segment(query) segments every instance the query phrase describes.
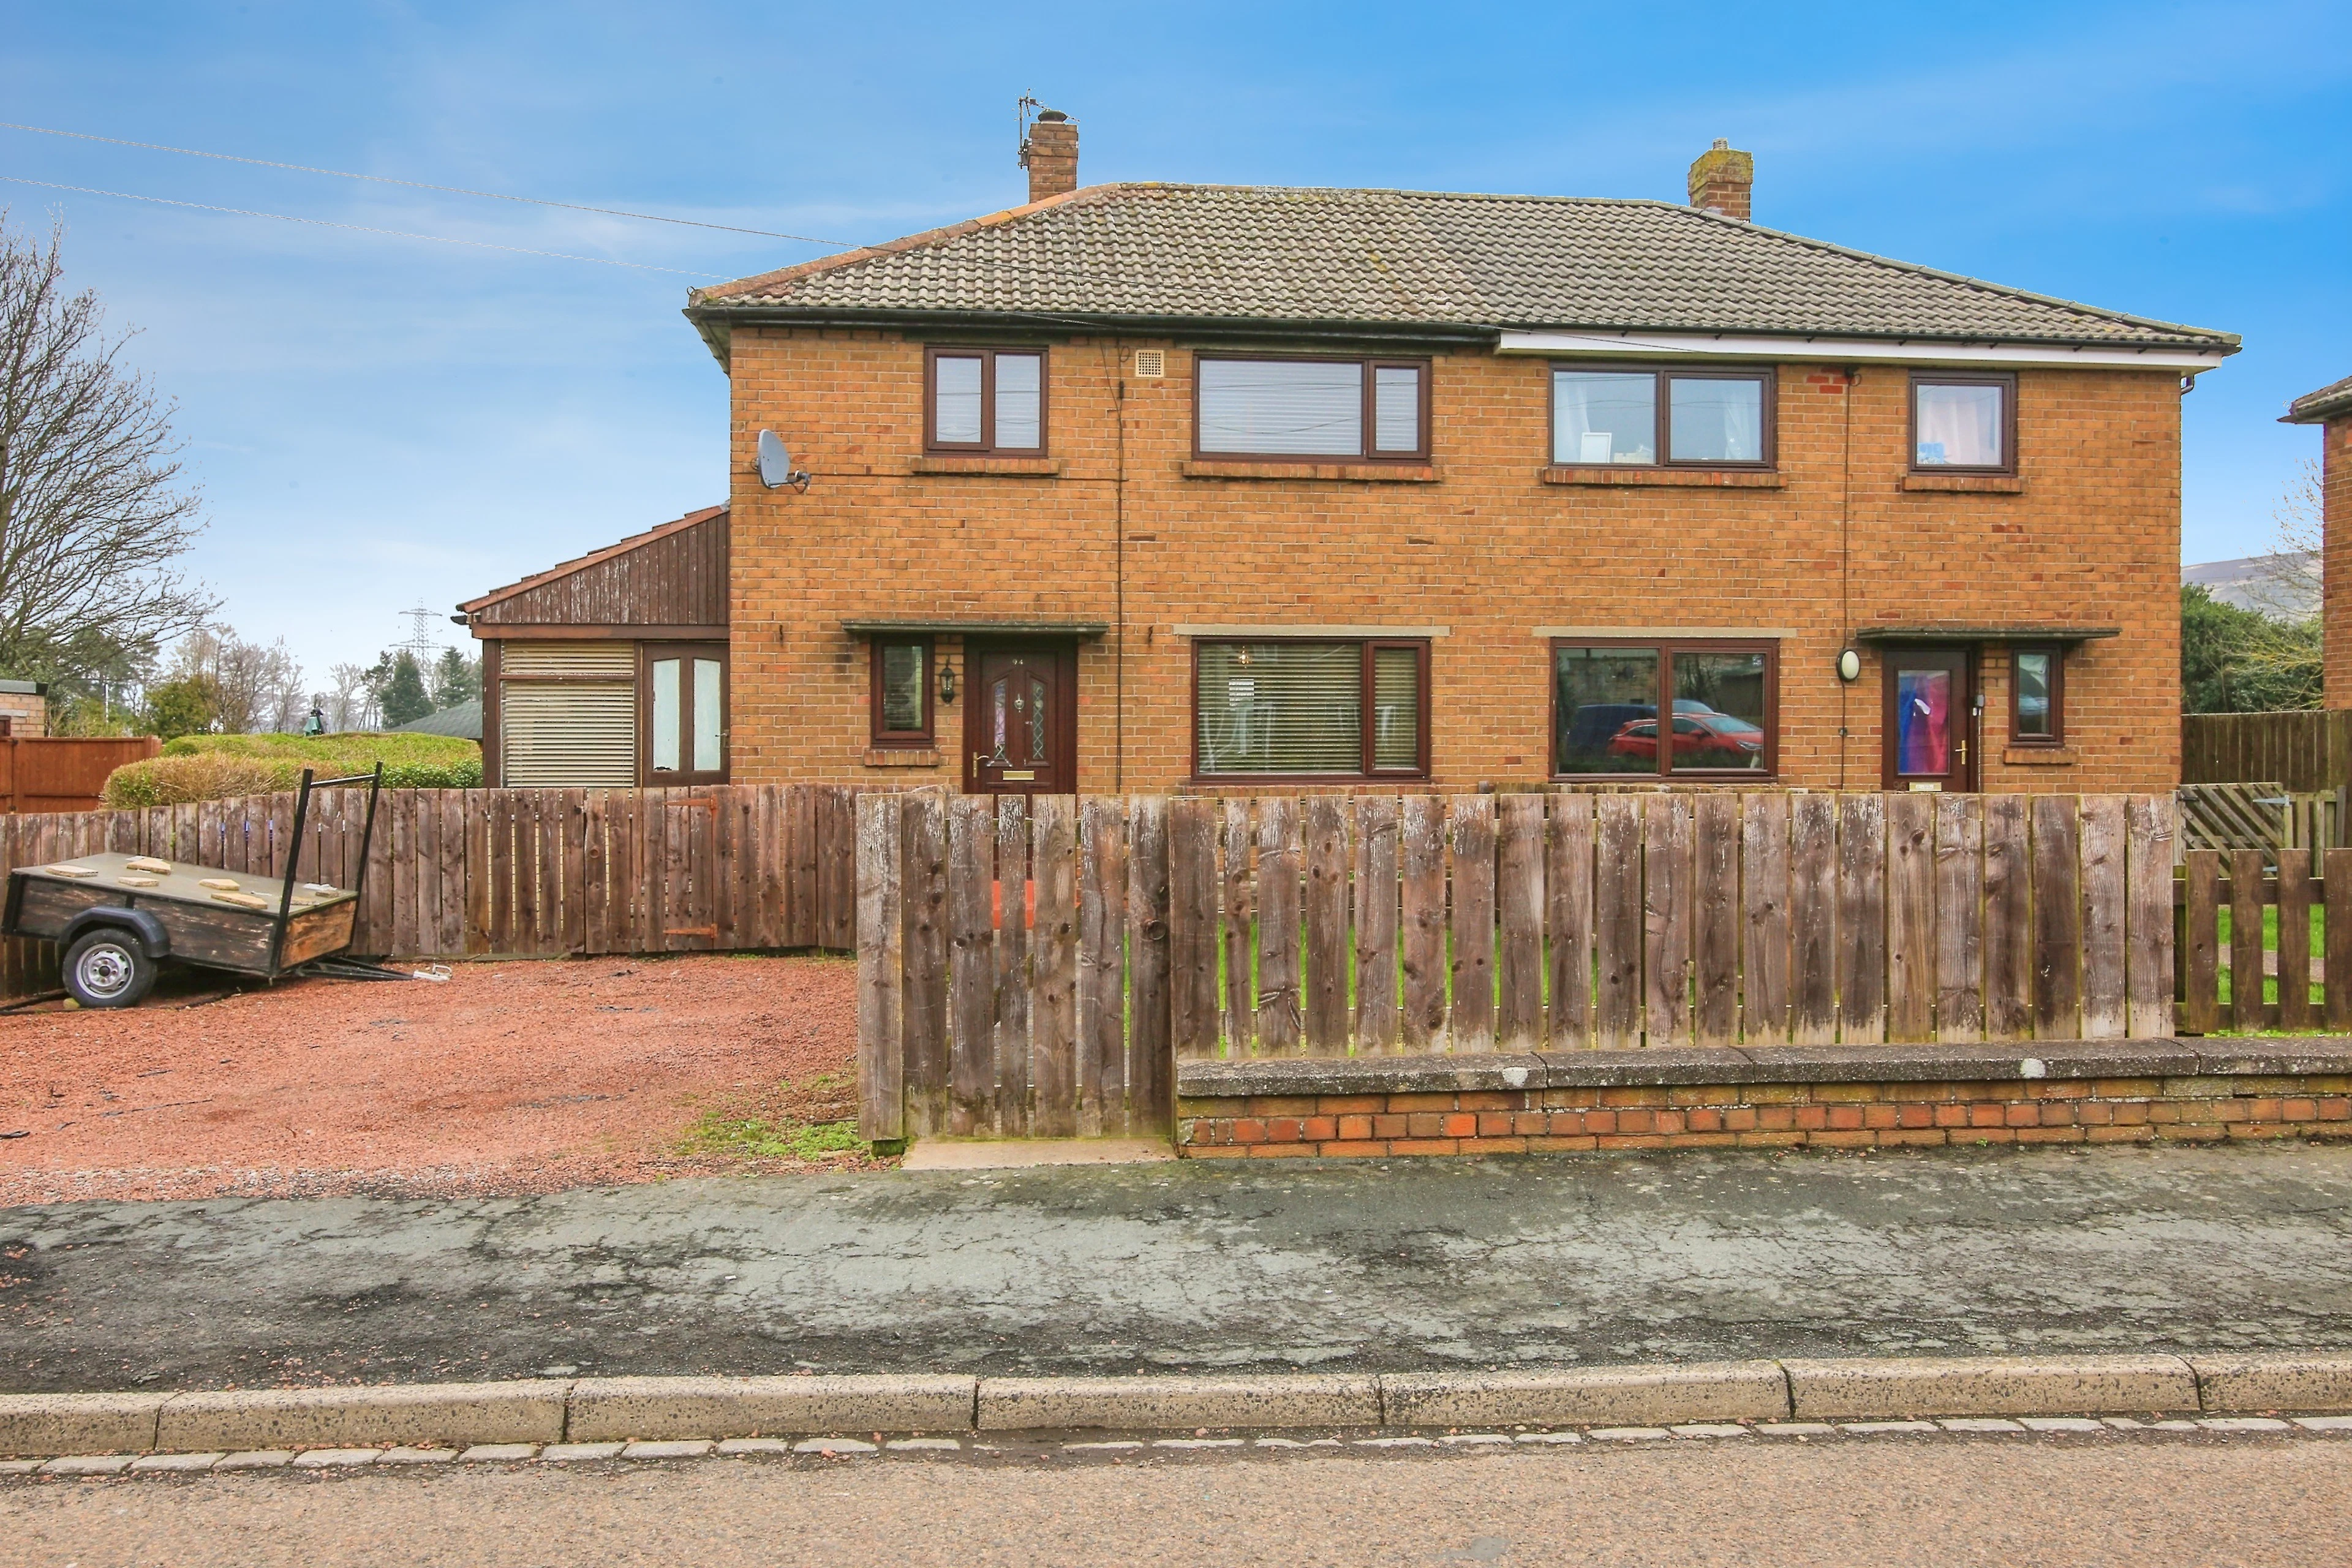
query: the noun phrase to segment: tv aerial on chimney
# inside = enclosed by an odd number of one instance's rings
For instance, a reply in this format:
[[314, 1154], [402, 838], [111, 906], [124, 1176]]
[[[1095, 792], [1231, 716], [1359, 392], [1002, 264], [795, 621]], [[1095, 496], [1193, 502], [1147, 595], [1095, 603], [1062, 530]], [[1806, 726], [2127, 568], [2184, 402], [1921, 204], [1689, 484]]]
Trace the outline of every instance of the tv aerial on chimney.
[[804, 494], [811, 481], [812, 474], [793, 468], [789, 451], [782, 439], [771, 430], [761, 429], [757, 437], [757, 465], [759, 476], [763, 487], [771, 489], [790, 487]]

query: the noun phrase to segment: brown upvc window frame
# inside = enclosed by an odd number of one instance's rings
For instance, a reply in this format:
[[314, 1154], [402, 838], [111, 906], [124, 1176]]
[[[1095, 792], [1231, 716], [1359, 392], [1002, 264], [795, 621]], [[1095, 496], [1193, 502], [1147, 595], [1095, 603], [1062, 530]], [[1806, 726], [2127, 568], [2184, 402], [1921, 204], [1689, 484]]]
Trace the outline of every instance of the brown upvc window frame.
[[[1925, 475], [2013, 476], [2018, 472], [2017, 375], [2012, 372], [1912, 371], [1909, 374], [1906, 394], [1906, 468], [1909, 473]], [[1998, 466], [1969, 465], [1952, 463], [1921, 464], [1918, 460], [1918, 393], [1923, 385], [1991, 385], [2002, 389], [2001, 437], [2004, 461]]]
[[[2019, 644], [2009, 648], [2009, 686], [2008, 743], [2011, 747], [2059, 749], [2065, 745], [2064, 697], [2064, 646], [2053, 644]], [[2048, 734], [2030, 735], [2021, 733], [2021, 685], [2018, 676], [2018, 658], [2029, 655], [2045, 655], [2049, 660], [2048, 700]]]
[[[1769, 472], [1777, 470], [1777, 368], [1770, 366], [1686, 366], [1603, 362], [1547, 361], [1545, 438], [1548, 464], [1557, 468], [1660, 468], [1708, 471]], [[1590, 463], [1560, 456], [1554, 446], [1558, 429], [1558, 373], [1649, 376], [1654, 376], [1653, 462]], [[1759, 459], [1752, 461], [1719, 459], [1675, 459], [1672, 456], [1672, 382], [1675, 380], [1750, 381], [1759, 384]]]
[[[1195, 460], [1318, 465], [1339, 463], [1375, 463], [1423, 466], [1432, 462], [1433, 357], [1381, 355], [1194, 352], [1192, 380], [1192, 457]], [[1363, 368], [1359, 446], [1357, 453], [1270, 453], [1204, 448], [1201, 442], [1202, 365], [1205, 363], [1357, 363]], [[1412, 369], [1419, 377], [1417, 447], [1412, 453], [1375, 450], [1378, 372], [1383, 369]]]
[[[936, 668], [933, 640], [929, 637], [876, 637], [872, 639], [869, 658], [869, 746], [876, 749], [936, 750], [937, 704], [932, 687]], [[884, 698], [884, 666], [887, 648], [914, 647], [921, 658], [919, 683], [923, 723], [916, 731], [894, 731], [885, 728]]]
[[[984, 346], [941, 344], [927, 346], [925, 353], [923, 403], [924, 449], [929, 455], [994, 456], [1040, 458], [1050, 456], [1050, 359], [1048, 350], [1041, 345], [1011, 344]], [[1039, 365], [1038, 444], [1034, 447], [1003, 447], [996, 444], [996, 359], [1001, 353], [1036, 358]], [[974, 444], [940, 441], [938, 433], [938, 363], [942, 358], [980, 360], [982, 367], [981, 404], [982, 440]]]
[[[1716, 783], [1777, 781], [1780, 741], [1779, 674], [1780, 642], [1775, 638], [1725, 638], [1563, 637], [1550, 639], [1551, 656], [1547, 664], [1549, 729], [1545, 741], [1549, 778], [1560, 782], [1593, 784], [1651, 778]], [[1647, 772], [1559, 773], [1559, 650], [1605, 647], [1640, 649], [1658, 655], [1658, 701], [1654, 718], [1671, 726], [1673, 716], [1673, 661], [1675, 654], [1763, 654], [1763, 766], [1754, 769], [1674, 767], [1671, 742], [1662, 735], [1655, 766]]]
[[[731, 647], [728, 642], [650, 641], [638, 644], [638, 774], [642, 787], [679, 787], [727, 784], [731, 776]], [[698, 770], [690, 766], [698, 699], [694, 690], [693, 668], [698, 661], [714, 662], [719, 666], [719, 741], [720, 766], [715, 770]], [[656, 770], [655, 765], [656, 706], [655, 667], [667, 659], [679, 663], [679, 768]]]
[[[1360, 637], [1224, 636], [1192, 639], [1190, 711], [1191, 783], [1309, 784], [1320, 781], [1349, 783], [1426, 780], [1431, 772], [1431, 639], [1424, 637]], [[1360, 765], [1355, 773], [1276, 773], [1203, 772], [1202, 765], [1200, 705], [1202, 649], [1213, 646], [1266, 646], [1355, 647], [1360, 650]], [[1412, 767], [1379, 767], [1376, 763], [1375, 653], [1380, 649], [1412, 650], [1417, 659], [1419, 727], [1416, 741], [1416, 759]]]

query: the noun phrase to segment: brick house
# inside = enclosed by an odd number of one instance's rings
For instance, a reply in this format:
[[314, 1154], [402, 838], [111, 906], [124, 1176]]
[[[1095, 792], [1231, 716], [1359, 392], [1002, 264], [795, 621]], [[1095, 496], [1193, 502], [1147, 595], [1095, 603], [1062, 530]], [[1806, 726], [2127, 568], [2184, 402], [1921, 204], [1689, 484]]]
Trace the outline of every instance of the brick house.
[[[930, 783], [979, 791], [1197, 791], [1352, 787], [1445, 791], [1586, 783], [2099, 791], [2167, 788], [2177, 779], [2180, 393], [2238, 340], [1894, 262], [1751, 223], [1751, 159], [1720, 142], [1691, 166], [1687, 202], [1138, 184], [1076, 186], [1076, 125], [1050, 113], [1033, 128], [1024, 207], [694, 293], [687, 313], [731, 379], [729, 774], [736, 780]], [[807, 471], [804, 486], [761, 482], [762, 433]]]
[[2322, 426], [2322, 444], [2324, 699], [2327, 708], [2352, 709], [2352, 376], [2294, 399], [2282, 422]]

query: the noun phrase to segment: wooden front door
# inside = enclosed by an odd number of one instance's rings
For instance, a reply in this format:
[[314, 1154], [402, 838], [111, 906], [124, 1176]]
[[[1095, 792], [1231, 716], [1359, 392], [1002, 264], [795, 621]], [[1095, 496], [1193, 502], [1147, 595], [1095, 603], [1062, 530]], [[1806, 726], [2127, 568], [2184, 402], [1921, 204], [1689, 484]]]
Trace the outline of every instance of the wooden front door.
[[1885, 653], [1884, 789], [1892, 790], [1923, 789], [1969, 792], [1977, 789], [1980, 722], [1976, 702], [1973, 654], [1966, 648], [1887, 648]]
[[1049, 647], [982, 647], [969, 653], [968, 710], [965, 716], [966, 789], [971, 793], [1071, 794], [1076, 792], [1076, 649]]

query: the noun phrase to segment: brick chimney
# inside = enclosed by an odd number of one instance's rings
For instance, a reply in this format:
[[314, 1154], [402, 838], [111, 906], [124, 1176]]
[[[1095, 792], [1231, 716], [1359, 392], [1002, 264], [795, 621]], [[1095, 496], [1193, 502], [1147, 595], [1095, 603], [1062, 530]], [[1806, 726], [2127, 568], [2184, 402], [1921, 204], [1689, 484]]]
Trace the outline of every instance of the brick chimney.
[[1725, 139], [1716, 139], [1710, 150], [1701, 154], [1690, 166], [1687, 178], [1688, 202], [1693, 207], [1744, 221], [1750, 220], [1754, 160], [1750, 153], [1731, 149]]
[[1020, 162], [1029, 174], [1029, 202], [1034, 203], [1077, 189], [1078, 126], [1060, 110], [1046, 109], [1039, 111], [1021, 147]]

